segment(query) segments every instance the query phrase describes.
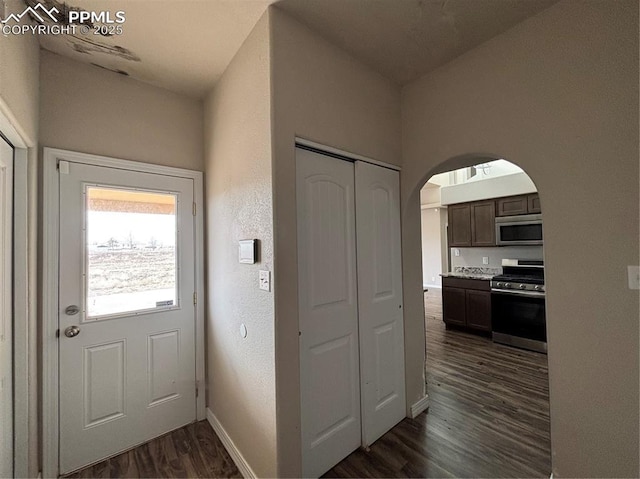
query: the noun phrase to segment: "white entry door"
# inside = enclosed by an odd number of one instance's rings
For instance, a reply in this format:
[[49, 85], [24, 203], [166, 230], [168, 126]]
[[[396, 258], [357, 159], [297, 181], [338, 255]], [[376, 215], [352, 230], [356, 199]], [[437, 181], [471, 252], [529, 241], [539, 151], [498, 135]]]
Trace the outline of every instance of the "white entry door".
[[12, 216], [13, 208], [13, 148], [0, 135], [0, 478], [13, 477], [14, 446], [13, 423], [13, 355], [12, 351], [13, 337], [12, 269], [13, 251], [13, 244], [12, 240], [13, 228]]
[[318, 477], [360, 446], [361, 438], [356, 255], [354, 187], [354, 164], [297, 148], [296, 153], [299, 291], [302, 469], [302, 477]]
[[362, 402], [362, 438], [364, 446], [369, 446], [406, 416], [404, 361], [404, 342], [401, 253], [399, 172], [359, 161], [355, 164], [357, 236], [360, 363]]
[[194, 249], [193, 180], [69, 162], [59, 162], [60, 193], [59, 312], [59, 365], [60, 473], [64, 474], [113, 455], [196, 420], [195, 368]]

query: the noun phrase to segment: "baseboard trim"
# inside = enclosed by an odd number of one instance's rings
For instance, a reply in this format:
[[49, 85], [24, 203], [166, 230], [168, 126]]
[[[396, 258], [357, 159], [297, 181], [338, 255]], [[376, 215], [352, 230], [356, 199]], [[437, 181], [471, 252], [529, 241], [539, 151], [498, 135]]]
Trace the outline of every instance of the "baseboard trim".
[[258, 477], [251, 468], [246, 460], [226, 431], [211, 410], [207, 407], [206, 412], [207, 420], [218, 436], [235, 463], [243, 477], [247, 479], [253, 479]]
[[410, 406], [411, 418], [414, 418], [429, 408], [429, 398], [427, 394], [425, 396]]

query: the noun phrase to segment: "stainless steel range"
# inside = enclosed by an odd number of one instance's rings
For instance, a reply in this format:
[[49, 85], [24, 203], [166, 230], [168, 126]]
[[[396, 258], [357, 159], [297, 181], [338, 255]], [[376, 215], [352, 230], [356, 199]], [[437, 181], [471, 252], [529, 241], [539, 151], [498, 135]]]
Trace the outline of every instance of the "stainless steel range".
[[542, 260], [522, 260], [504, 259], [502, 263], [504, 274], [493, 277], [491, 283], [492, 321], [492, 336], [494, 342], [505, 344], [544, 353], [547, 352], [545, 306], [544, 266]]

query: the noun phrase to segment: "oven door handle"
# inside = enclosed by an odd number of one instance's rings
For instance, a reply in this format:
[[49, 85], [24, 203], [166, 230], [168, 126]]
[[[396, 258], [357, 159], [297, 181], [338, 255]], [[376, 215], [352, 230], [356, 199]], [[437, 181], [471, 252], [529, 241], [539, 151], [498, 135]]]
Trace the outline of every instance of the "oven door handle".
[[525, 291], [517, 291], [501, 289], [491, 289], [491, 293], [503, 294], [515, 296], [522, 296], [540, 298], [545, 298], [545, 292]]

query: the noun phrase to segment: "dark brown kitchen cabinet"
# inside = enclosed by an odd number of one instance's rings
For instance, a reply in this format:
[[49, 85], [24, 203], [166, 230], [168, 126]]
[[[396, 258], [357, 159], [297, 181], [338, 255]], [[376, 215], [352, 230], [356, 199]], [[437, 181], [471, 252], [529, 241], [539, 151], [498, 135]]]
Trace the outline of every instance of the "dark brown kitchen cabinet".
[[450, 205], [448, 208], [449, 222], [449, 247], [495, 246], [495, 200], [487, 200], [476, 202]]
[[477, 202], [471, 204], [471, 246], [496, 246], [495, 231], [495, 203], [492, 199], [491, 201]]
[[524, 196], [519, 196], [500, 198], [497, 201], [497, 216], [508, 216], [526, 214], [528, 213], [528, 200], [526, 195], [522, 195]]
[[445, 323], [461, 326], [466, 326], [466, 290], [453, 287], [443, 288], [443, 319]]
[[536, 192], [536, 194], [532, 194], [528, 195], [527, 199], [528, 201], [528, 213], [532, 214], [537, 213], [541, 213], [541, 208], [539, 196]]
[[497, 216], [506, 216], [541, 213], [541, 210], [539, 196], [537, 193], [532, 193], [534, 194], [506, 197], [497, 199]]
[[469, 328], [485, 331], [491, 331], [491, 292], [470, 290], [466, 290], [466, 323]]
[[447, 326], [456, 326], [482, 332], [491, 332], [491, 304], [490, 281], [452, 277], [443, 277], [443, 287], [442, 291], [443, 305], [443, 320]]
[[463, 247], [472, 245], [471, 234], [471, 208], [469, 203], [460, 204], [450, 205], [448, 208], [449, 246], [452, 247]]

